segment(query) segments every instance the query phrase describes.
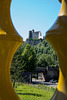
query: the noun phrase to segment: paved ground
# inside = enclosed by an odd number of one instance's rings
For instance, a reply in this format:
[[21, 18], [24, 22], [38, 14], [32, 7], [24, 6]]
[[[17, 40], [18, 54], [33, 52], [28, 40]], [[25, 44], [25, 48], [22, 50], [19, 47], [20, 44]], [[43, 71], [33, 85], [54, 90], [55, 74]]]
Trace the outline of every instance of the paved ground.
[[55, 87], [56, 88], [58, 83], [56, 83], [44, 82], [40, 80], [34, 79], [32, 79], [32, 84], [36, 84], [35, 85], [39, 84], [43, 84], [48, 86], [48, 87], [52, 86], [50, 87]]

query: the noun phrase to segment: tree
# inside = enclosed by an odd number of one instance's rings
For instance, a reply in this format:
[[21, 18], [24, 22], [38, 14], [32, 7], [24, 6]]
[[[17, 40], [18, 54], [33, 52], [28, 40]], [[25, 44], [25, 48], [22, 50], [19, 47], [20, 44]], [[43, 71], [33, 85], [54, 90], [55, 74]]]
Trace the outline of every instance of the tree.
[[15, 85], [16, 80], [17, 81], [21, 81], [21, 75], [23, 71], [30, 72], [32, 72], [36, 67], [36, 60], [37, 60], [35, 51], [33, 47], [26, 43], [23, 43], [16, 52], [13, 58], [11, 65], [10, 73], [11, 75], [11, 79], [13, 83], [13, 88]]
[[36, 60], [37, 62], [36, 54], [34, 49], [31, 45], [27, 44], [22, 54], [22, 70], [26, 72], [33, 72], [31, 71], [35, 70], [36, 66]]
[[[41, 43], [38, 44], [37, 46], [34, 46], [36, 52], [37, 58], [38, 59], [38, 62], [37, 62], [38, 66], [44, 66], [45, 67], [45, 63], [47, 62], [48, 66], [56, 66], [59, 65], [59, 63], [55, 52], [51, 45], [48, 43], [47, 40], [43, 40]], [[43, 63], [41, 63], [42, 61]], [[43, 59], [42, 56], [43, 56]], [[44, 56], [43, 56], [44, 55]], [[44, 61], [44, 62], [43, 62]]]
[[47, 55], [43, 54], [38, 58], [37, 66], [40, 67], [44, 67], [48, 66], [48, 64], [46, 60], [46, 56]]
[[54, 62], [53, 55], [49, 55], [51, 54], [47, 55], [46, 59], [48, 63], [49, 66], [51, 66], [55, 64]]
[[20, 70], [22, 66], [22, 54], [24, 50], [26, 43], [26, 42], [22, 44], [17, 50], [13, 58], [11, 65], [10, 73], [12, 82], [13, 82], [13, 88], [15, 86], [15, 82], [20, 80], [21, 72], [21, 70]]

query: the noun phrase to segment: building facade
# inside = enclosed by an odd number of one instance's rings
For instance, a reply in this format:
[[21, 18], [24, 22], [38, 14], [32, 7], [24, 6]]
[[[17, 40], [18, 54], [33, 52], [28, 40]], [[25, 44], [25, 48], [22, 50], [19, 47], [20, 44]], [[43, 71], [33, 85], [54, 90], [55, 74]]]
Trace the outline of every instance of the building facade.
[[39, 38], [43, 39], [42, 33], [40, 31], [36, 31], [36, 33], [33, 29], [32, 31], [29, 31], [29, 38], [36, 38], [41, 39]]

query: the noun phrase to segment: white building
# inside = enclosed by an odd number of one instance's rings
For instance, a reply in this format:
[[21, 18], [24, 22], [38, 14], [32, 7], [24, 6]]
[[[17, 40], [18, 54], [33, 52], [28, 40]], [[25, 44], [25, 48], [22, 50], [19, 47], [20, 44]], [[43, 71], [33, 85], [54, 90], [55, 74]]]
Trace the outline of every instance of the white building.
[[29, 38], [36, 38], [41, 39], [39, 38], [43, 39], [43, 36], [40, 36], [43, 34], [39, 31], [34, 32], [34, 30], [30, 31], [29, 32]]

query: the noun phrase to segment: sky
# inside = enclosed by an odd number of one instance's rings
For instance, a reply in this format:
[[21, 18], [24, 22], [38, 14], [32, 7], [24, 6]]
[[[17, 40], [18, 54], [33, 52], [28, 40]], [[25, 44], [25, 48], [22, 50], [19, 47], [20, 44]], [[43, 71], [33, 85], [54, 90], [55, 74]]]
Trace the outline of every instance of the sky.
[[25, 41], [29, 36], [29, 31], [33, 29], [35, 30], [33, 31], [41, 31], [43, 37], [44, 36], [46, 35], [46, 31], [49, 30], [49, 29], [53, 24], [57, 18], [61, 7], [61, 3], [57, 0], [12, 0], [11, 5], [10, 12], [12, 21], [15, 28], [18, 33], [23, 37], [23, 41]]

